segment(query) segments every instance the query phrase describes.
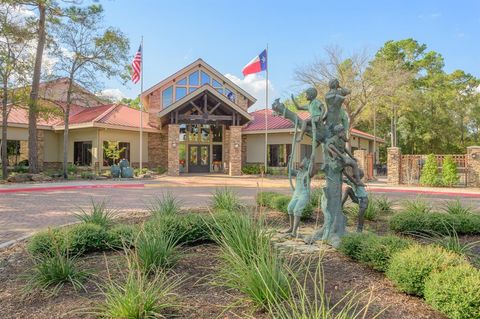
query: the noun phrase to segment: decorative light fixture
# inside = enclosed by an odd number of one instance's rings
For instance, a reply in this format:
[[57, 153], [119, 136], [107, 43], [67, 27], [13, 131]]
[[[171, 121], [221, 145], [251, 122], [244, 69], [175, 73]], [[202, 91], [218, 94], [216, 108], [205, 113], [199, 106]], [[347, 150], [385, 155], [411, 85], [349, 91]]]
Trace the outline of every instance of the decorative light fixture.
[[172, 147], [176, 148], [177, 144], [176, 141], [173, 141], [172, 143]]
[[237, 142], [235, 142], [234, 145], [235, 148], [238, 148], [239, 147], [239, 143]]

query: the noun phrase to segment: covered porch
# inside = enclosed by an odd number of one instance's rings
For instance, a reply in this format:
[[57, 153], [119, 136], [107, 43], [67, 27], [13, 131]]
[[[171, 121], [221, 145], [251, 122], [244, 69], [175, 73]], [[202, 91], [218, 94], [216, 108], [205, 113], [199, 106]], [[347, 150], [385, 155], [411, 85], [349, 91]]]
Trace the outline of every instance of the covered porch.
[[242, 126], [251, 120], [251, 116], [227, 97], [209, 85], [205, 85], [160, 111], [158, 115], [162, 128], [167, 127], [167, 166], [169, 175], [178, 175], [182, 173], [224, 173], [234, 176], [241, 175], [242, 155]]

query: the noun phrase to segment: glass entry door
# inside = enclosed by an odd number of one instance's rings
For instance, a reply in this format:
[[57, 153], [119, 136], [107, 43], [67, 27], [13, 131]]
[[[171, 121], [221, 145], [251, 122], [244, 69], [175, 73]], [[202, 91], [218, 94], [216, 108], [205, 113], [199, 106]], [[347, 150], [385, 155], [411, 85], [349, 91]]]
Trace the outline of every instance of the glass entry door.
[[189, 172], [210, 172], [210, 145], [189, 145], [188, 150], [189, 165], [188, 168]]

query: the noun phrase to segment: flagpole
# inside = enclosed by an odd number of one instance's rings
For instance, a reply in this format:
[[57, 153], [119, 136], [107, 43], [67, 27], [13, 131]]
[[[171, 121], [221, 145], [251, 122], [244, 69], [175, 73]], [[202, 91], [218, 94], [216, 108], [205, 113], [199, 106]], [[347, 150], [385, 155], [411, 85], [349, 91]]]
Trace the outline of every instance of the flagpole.
[[268, 44], [267, 42], [266, 51], [266, 58], [267, 62], [266, 69], [266, 79], [265, 84], [266, 90], [265, 94], [266, 98], [265, 107], [265, 164], [265, 174], [267, 173], [268, 165], [268, 113], [268, 83], [269, 63]]
[[[140, 147], [139, 146], [140, 152], [139, 157], [140, 161], [139, 165], [140, 171], [142, 171], [143, 163], [143, 104], [140, 97]], [[140, 96], [143, 94], [143, 76], [144, 70], [143, 65], [144, 55], [143, 40], [143, 36], [142, 34], [141, 41], [141, 71], [140, 69], [141, 75], [140, 73], [141, 79], [141, 91]]]

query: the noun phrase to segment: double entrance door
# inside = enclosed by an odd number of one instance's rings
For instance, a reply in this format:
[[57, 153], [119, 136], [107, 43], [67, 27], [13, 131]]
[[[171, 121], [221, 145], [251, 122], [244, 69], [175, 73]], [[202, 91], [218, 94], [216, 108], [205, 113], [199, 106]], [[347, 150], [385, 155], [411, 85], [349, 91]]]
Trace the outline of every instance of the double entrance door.
[[189, 157], [188, 170], [190, 172], [197, 173], [204, 172], [210, 172], [210, 145], [193, 144], [188, 146], [188, 159]]

